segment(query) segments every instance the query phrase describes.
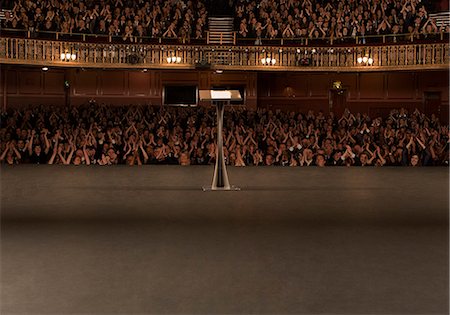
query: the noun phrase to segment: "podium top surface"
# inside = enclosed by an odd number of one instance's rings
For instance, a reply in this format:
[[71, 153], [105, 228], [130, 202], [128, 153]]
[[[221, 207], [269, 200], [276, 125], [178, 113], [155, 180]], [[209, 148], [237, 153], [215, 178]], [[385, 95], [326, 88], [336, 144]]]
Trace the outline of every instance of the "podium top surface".
[[242, 98], [240, 93], [239, 90], [199, 90], [199, 97], [200, 101], [242, 101]]

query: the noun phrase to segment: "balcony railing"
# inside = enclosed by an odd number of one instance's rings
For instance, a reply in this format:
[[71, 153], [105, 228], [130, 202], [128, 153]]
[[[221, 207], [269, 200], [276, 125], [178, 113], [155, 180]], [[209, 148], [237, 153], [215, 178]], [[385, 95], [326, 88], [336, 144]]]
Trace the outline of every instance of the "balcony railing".
[[7, 64], [16, 64], [75, 67], [122, 68], [180, 68], [191, 69], [197, 67], [203, 67], [215, 69], [256, 70], [311, 71], [359, 71], [404, 70], [446, 68], [449, 64], [449, 43], [440, 43], [373, 45], [353, 45], [334, 47], [314, 46], [290, 46], [286, 47], [264, 46], [235, 46], [185, 45], [94, 43], [16, 38], [8, 38], [2, 37], [0, 41], [0, 63]]

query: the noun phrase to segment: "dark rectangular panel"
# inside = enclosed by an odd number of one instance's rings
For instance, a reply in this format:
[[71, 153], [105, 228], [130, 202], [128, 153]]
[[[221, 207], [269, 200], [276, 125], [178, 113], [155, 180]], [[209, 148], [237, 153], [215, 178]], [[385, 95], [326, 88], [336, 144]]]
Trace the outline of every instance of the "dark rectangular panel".
[[415, 80], [414, 73], [403, 72], [401, 73], [399, 72], [395, 73], [396, 72], [387, 74], [387, 79], [388, 99], [413, 99], [415, 96]]
[[327, 97], [328, 95], [329, 90], [331, 87], [331, 82], [330, 77], [326, 74], [313, 74], [309, 76], [309, 85], [308, 83], [310, 96], [317, 97]]
[[6, 71], [6, 78], [7, 82], [6, 83], [6, 93], [9, 94], [17, 94], [18, 90], [17, 87], [17, 71], [15, 70], [10, 70]]
[[150, 95], [151, 88], [150, 85], [150, 73], [148, 72], [134, 71], [130, 71], [128, 75], [129, 79], [128, 78], [128, 83], [129, 95], [131, 96], [135, 95], [137, 96], [146, 95]]
[[31, 70], [25, 71], [18, 71], [19, 91], [20, 94], [41, 94], [42, 92], [42, 71], [40, 70]]
[[49, 71], [45, 73], [44, 74], [44, 94], [49, 95], [63, 95], [65, 91], [64, 90], [64, 72], [60, 71], [61, 72], [53, 71]]
[[102, 71], [101, 73], [102, 91], [102, 95], [126, 95], [127, 93], [125, 85], [125, 71]]
[[360, 99], [384, 99], [384, 75], [381, 73], [361, 73], [359, 78], [360, 94]]
[[73, 90], [75, 95], [97, 95], [97, 71], [93, 70], [81, 71], [83, 70], [76, 70], [74, 78], [75, 77]]

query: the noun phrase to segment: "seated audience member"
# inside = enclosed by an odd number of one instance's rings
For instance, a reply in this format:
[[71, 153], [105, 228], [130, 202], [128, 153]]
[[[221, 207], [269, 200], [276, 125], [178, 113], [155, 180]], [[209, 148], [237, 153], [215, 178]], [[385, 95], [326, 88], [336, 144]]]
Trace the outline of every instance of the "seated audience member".
[[[123, 164], [132, 165], [155, 164], [201, 165], [214, 164], [217, 145], [214, 110], [204, 108], [163, 108], [135, 106], [108, 106], [91, 103], [83, 106], [67, 109], [60, 107], [33, 106], [23, 109], [10, 109], [2, 113], [0, 123], [0, 161], [4, 164], [13, 165], [22, 163], [76, 165], [110, 165]], [[224, 125], [224, 151], [226, 164], [240, 167], [256, 165], [301, 167], [312, 166], [430, 166], [449, 165], [449, 126], [443, 126], [435, 116], [428, 117], [416, 109], [411, 113], [405, 109], [392, 110], [386, 119], [358, 113], [354, 114], [347, 109], [341, 117], [309, 111], [305, 114], [261, 109], [255, 111], [241, 108], [231, 108], [225, 112]]]

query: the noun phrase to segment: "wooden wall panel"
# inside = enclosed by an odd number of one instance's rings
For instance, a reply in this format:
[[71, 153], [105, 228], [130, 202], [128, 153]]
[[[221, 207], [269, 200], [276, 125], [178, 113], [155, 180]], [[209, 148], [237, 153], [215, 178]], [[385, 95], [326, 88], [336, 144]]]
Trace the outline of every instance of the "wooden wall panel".
[[331, 88], [332, 82], [328, 74], [313, 74], [309, 76], [309, 96], [314, 97], [328, 97], [328, 93], [330, 88]]
[[185, 83], [192, 82], [198, 82], [198, 71], [191, 71], [181, 70], [179, 71], [161, 71], [161, 81], [164, 83], [172, 83], [187, 82]]
[[387, 97], [390, 99], [415, 99], [415, 94], [416, 86], [415, 75], [414, 73], [406, 72], [395, 72], [393, 73], [386, 74], [387, 78]]
[[31, 94], [29, 95], [38, 94], [42, 94], [42, 81], [43, 74], [42, 76], [42, 71], [38, 70], [32, 71], [18, 71], [18, 83], [19, 81], [18, 89], [18, 93], [23, 94]]
[[17, 94], [18, 92], [17, 71], [15, 70], [11, 70], [9, 69], [8, 71], [3, 71], [4, 74], [6, 72], [6, 75], [2, 75], [6, 80], [6, 94]]
[[128, 94], [126, 84], [126, 80], [125, 76], [126, 72], [118, 71], [104, 71], [100, 73], [101, 83], [101, 95], [119, 95], [123, 96]]
[[132, 96], [142, 96], [151, 95], [151, 86], [150, 74], [149, 72], [131, 71], [128, 74], [128, 85], [129, 95]]
[[429, 91], [441, 91], [441, 97], [442, 101], [448, 104], [449, 98], [449, 79], [448, 72], [426, 71], [417, 73], [418, 91], [419, 97], [423, 97], [423, 93]]
[[64, 83], [65, 75], [64, 71], [51, 71], [43, 73], [44, 88], [43, 89], [44, 94], [49, 95], [63, 95], [65, 94]]
[[19, 106], [25, 104], [65, 104], [64, 78], [69, 79], [71, 86], [69, 96], [71, 104], [76, 105], [84, 103], [92, 99], [109, 104], [162, 104], [162, 85], [169, 83], [182, 83], [197, 84], [200, 89], [207, 89], [214, 85], [246, 85], [246, 106], [254, 108], [258, 106], [306, 111], [310, 109], [328, 111], [329, 103], [329, 90], [335, 80], [341, 81], [347, 92], [347, 107], [356, 112], [364, 112], [373, 114], [384, 113], [395, 107], [423, 108], [425, 92], [441, 92], [441, 112], [448, 110], [449, 91], [448, 86], [448, 71], [398, 72], [350, 73], [291, 73], [226, 71], [220, 75], [208, 70], [179, 70], [175, 71], [153, 70], [146, 72], [125, 70], [121, 71], [113, 71], [70, 69], [51, 69], [45, 73], [39, 68], [5, 66], [0, 69], [6, 95], [2, 99], [2, 103], [11, 106]]
[[361, 73], [359, 77], [359, 85], [360, 89], [359, 94], [361, 99], [383, 99], [385, 94], [384, 83], [384, 77], [383, 73]]
[[74, 74], [73, 91], [73, 95], [97, 95], [98, 91], [98, 87], [97, 72], [96, 70], [91, 70], [83, 71], [77, 69]]

